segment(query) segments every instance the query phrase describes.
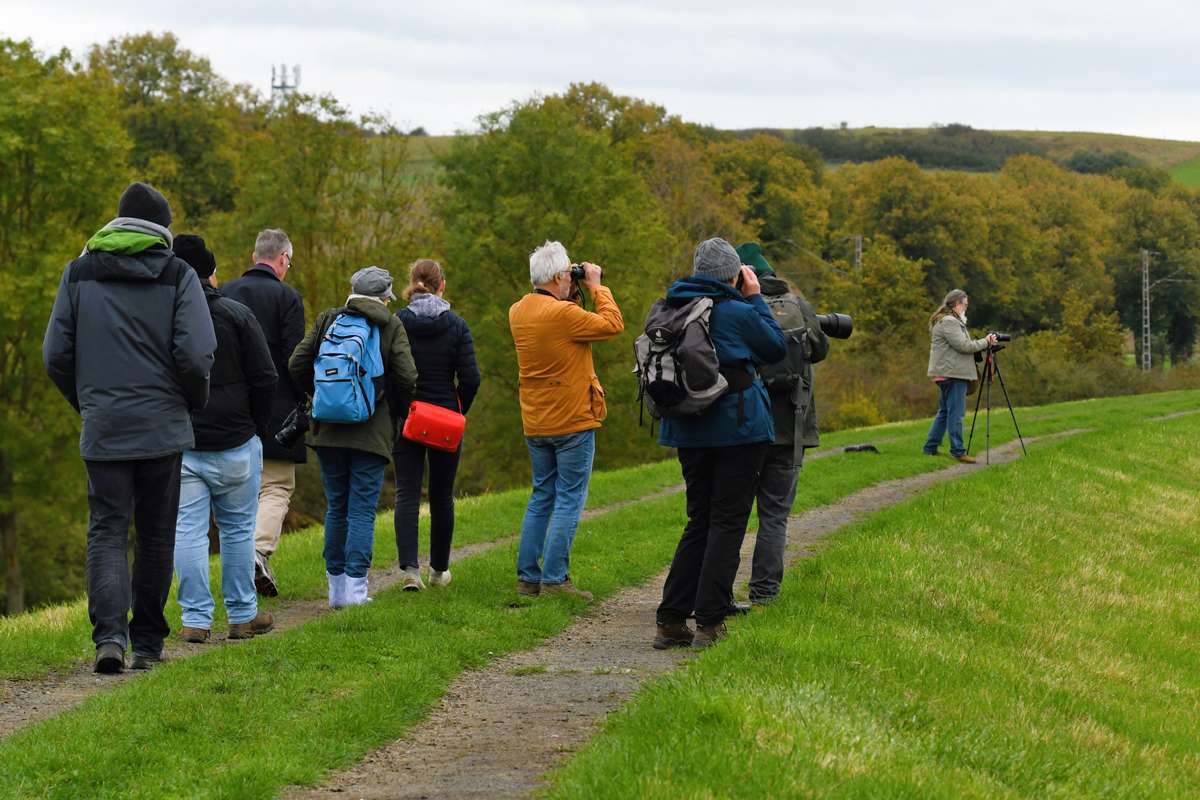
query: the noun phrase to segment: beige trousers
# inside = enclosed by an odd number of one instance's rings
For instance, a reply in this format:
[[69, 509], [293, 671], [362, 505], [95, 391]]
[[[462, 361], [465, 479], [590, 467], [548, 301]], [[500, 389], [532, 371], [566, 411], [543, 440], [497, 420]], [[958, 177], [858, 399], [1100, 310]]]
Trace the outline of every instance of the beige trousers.
[[295, 465], [292, 461], [264, 459], [262, 473], [256, 522], [255, 545], [256, 551], [268, 557], [274, 554], [278, 546], [284, 520], [289, 508], [290, 500], [295, 488]]

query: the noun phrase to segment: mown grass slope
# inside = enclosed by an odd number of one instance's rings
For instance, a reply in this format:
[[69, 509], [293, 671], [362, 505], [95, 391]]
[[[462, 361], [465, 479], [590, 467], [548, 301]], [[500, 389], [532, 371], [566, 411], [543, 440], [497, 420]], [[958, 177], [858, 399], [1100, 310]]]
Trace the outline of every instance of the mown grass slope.
[[781, 602], [735, 626], [730, 639], [679, 672], [651, 685], [552, 781], [551, 797], [834, 797], [1175, 798], [1196, 796], [1200, 780], [1200, 482], [1200, 415], [1159, 422], [1134, 422], [1040, 446], [1025, 460], [939, 487], [847, 530], [817, 557], [799, 563], [790, 573]]

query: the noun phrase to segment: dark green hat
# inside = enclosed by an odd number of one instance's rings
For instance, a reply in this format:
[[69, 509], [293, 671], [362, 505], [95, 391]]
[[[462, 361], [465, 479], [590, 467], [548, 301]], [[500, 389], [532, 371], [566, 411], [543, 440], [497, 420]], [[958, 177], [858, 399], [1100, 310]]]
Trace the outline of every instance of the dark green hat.
[[737, 247], [736, 251], [742, 263], [753, 268], [756, 274], [760, 277], [767, 275], [774, 275], [775, 272], [763, 254], [761, 246], [754, 242], [746, 242]]

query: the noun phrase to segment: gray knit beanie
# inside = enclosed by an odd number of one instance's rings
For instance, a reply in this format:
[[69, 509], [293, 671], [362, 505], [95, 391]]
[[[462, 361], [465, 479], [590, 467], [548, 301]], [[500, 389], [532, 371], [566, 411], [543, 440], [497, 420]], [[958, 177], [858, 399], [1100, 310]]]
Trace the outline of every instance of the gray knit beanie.
[[741, 260], [733, 246], [725, 240], [719, 237], [709, 239], [702, 242], [696, 248], [694, 258], [693, 274], [707, 276], [726, 283], [739, 273], [741, 265]]

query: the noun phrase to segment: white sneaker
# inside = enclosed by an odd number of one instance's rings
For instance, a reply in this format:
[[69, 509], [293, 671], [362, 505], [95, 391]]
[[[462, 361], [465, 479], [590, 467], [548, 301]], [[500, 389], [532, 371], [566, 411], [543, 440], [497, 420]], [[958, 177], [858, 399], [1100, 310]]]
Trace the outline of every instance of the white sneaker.
[[432, 587], [445, 587], [451, 582], [452, 576], [450, 570], [439, 571], [431, 569], [429, 585]]
[[337, 609], [347, 606], [347, 588], [346, 584], [347, 576], [344, 574], [334, 575], [327, 572], [328, 588], [328, 604], [331, 609]]
[[363, 605], [373, 600], [368, 595], [368, 576], [354, 577], [344, 576], [346, 590], [345, 593], [345, 605], [350, 606]]
[[421, 578], [419, 567], [407, 567], [403, 570], [402, 587], [404, 591], [418, 591], [423, 590], [425, 586]]

